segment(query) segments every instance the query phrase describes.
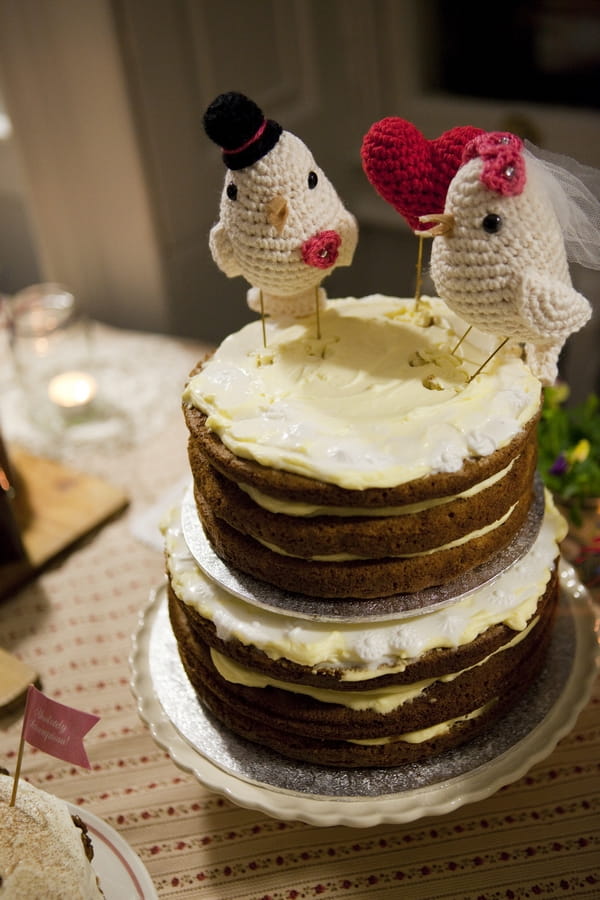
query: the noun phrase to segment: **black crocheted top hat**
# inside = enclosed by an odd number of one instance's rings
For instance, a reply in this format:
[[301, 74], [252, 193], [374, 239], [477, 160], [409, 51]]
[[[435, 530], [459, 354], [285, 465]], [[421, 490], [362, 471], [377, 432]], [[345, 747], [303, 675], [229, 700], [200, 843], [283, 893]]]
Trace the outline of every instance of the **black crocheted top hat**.
[[204, 115], [204, 127], [208, 137], [221, 147], [224, 164], [230, 169], [238, 170], [251, 165], [268, 153], [277, 142], [283, 128], [275, 121], [265, 118], [261, 109], [251, 100], [243, 94], [235, 92], [229, 92], [220, 95], [210, 104]]

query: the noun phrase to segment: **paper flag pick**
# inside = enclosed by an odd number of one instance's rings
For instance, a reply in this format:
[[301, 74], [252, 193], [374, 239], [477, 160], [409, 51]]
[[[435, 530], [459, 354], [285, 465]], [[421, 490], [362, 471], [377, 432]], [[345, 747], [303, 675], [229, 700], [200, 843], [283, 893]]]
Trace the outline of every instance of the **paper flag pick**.
[[29, 744], [46, 753], [67, 762], [90, 769], [91, 767], [83, 743], [83, 736], [99, 721], [99, 717], [62, 704], [48, 697], [31, 684], [28, 691], [23, 727], [23, 737]]

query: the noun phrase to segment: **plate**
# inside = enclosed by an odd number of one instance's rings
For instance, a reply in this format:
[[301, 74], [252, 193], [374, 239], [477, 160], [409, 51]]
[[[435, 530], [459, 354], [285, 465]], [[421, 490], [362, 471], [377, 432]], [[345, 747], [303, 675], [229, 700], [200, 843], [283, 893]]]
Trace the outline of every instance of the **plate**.
[[107, 900], [158, 900], [157, 892], [147, 871], [139, 858], [123, 838], [109, 825], [86, 809], [67, 803], [71, 815], [79, 816], [88, 828], [94, 849], [94, 856], [92, 864], [100, 880], [101, 887]]
[[[368, 827], [384, 823], [402, 824], [427, 815], [441, 815], [465, 804], [483, 799], [526, 773], [532, 765], [549, 755], [562, 737], [569, 732], [590, 695], [599, 660], [597, 629], [590, 598], [571, 567], [561, 562], [561, 606], [546, 668], [521, 703], [484, 735], [459, 750], [416, 765], [384, 769], [341, 770], [296, 763], [239, 738], [207, 716], [198, 701], [190, 698], [191, 689], [177, 655], [173, 655], [174, 638], [167, 624], [165, 586], [152, 592], [148, 606], [141, 614], [130, 657], [133, 693], [137, 697], [139, 714], [148, 725], [155, 740], [179, 767], [194, 774], [201, 783], [239, 805], [264, 812], [277, 818], [324, 826], [340, 825]], [[177, 717], [167, 695], [169, 686], [180, 710], [195, 702], [192, 716]], [[198, 732], [189, 732], [191, 718], [201, 725]]]
[[208, 577], [231, 594], [253, 605], [277, 612], [284, 611], [305, 619], [328, 621], [359, 622], [365, 619], [374, 621], [413, 615], [418, 610], [439, 608], [452, 603], [495, 579], [527, 553], [536, 539], [544, 514], [544, 487], [540, 476], [536, 475], [534, 497], [525, 522], [507, 546], [494, 553], [490, 559], [449, 582], [409, 594], [401, 593], [381, 598], [357, 600], [353, 598], [316, 598], [283, 590], [267, 584], [229, 565], [216, 554], [207, 538], [197, 513], [192, 486], [185, 493], [181, 509], [181, 519], [185, 541], [197, 564]]

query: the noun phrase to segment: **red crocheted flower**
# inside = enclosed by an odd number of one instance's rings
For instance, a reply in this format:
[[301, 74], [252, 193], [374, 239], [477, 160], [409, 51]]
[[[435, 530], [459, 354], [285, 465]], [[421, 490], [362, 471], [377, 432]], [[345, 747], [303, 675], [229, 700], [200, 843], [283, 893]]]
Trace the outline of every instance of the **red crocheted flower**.
[[308, 265], [316, 268], [327, 269], [334, 265], [337, 260], [341, 243], [341, 237], [335, 230], [325, 230], [306, 240], [303, 244], [301, 249], [303, 261]]
[[523, 192], [526, 180], [525, 163], [523, 156], [523, 142], [518, 136], [505, 132], [490, 132], [476, 138], [466, 146], [463, 157], [463, 164], [478, 156], [482, 159], [484, 164], [481, 176], [482, 183], [491, 190], [504, 196], [516, 196]]

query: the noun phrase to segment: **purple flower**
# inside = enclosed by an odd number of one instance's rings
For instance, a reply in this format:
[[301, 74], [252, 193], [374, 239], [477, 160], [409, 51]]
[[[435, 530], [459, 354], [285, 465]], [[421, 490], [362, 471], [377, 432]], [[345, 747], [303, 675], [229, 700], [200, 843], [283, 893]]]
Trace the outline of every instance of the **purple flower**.
[[564, 453], [561, 453], [556, 459], [550, 468], [549, 472], [554, 475], [561, 475], [565, 473], [568, 469], [568, 462]]

